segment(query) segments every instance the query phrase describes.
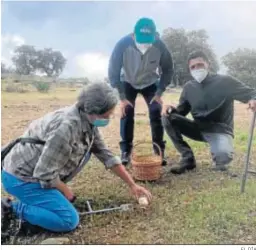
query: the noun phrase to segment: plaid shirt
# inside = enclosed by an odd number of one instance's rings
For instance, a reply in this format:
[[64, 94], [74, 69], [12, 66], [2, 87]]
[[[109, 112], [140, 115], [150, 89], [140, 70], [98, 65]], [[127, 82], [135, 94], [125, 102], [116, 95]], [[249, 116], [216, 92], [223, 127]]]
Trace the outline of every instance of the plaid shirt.
[[45, 145], [27, 144], [17, 143], [5, 158], [3, 162], [3, 169], [7, 172], [27, 182], [39, 182], [43, 188], [51, 188], [55, 187], [58, 180], [72, 179], [78, 170], [80, 160], [82, 159], [89, 146], [94, 138], [90, 152], [94, 154], [108, 169], [121, 163], [120, 158], [114, 156], [112, 152], [105, 145], [101, 137], [98, 129], [90, 124], [85, 114], [78, 111], [77, 107], [73, 105], [47, 114], [43, 117], [33, 121], [23, 135], [25, 137], [32, 137], [46, 141]]

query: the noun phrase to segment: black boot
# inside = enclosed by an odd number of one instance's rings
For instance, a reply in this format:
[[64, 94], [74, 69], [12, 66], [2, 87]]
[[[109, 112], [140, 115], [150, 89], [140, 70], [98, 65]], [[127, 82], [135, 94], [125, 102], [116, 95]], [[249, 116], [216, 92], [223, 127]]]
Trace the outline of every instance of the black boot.
[[166, 166], [167, 164], [167, 160], [164, 156], [162, 162], [162, 166]]
[[167, 164], [167, 160], [164, 154], [164, 152], [162, 152], [162, 166], [166, 166]]
[[[166, 166], [167, 164], [167, 159], [165, 157], [164, 151], [162, 151], [162, 166]], [[155, 154], [158, 155], [160, 154], [155, 150]]]
[[2, 223], [1, 227], [2, 231], [4, 231], [8, 228], [10, 221], [12, 218], [13, 213], [12, 208], [11, 199], [7, 198], [3, 198], [2, 200], [1, 198], [1, 219]]
[[122, 152], [121, 156], [121, 160], [123, 165], [126, 166], [130, 163], [131, 153], [129, 152]]
[[45, 229], [35, 225], [33, 225], [26, 221], [22, 221], [19, 232], [19, 236], [24, 236], [28, 237], [29, 235], [29, 237], [42, 233], [49, 232], [49, 231]]
[[[162, 155], [162, 166], [166, 166], [167, 164], [167, 160], [165, 156], [164, 150], [162, 147], [161, 151]], [[154, 145], [153, 144], [153, 149], [155, 154], [158, 155], [160, 155], [159, 150], [159, 148]], [[164, 143], [165, 145], [165, 142]]]
[[10, 235], [9, 228], [12, 220], [14, 216], [13, 215], [11, 200], [12, 199], [7, 198], [3, 198], [2, 200], [1, 198], [1, 223], [2, 221], [1, 228], [1, 243], [3, 244], [9, 240], [10, 239]]
[[177, 175], [185, 173], [186, 171], [190, 171], [196, 168], [196, 163], [195, 158], [190, 158], [188, 159], [185, 158], [181, 159], [181, 160], [179, 164], [180, 165], [179, 167], [175, 167], [170, 170], [171, 172], [172, 173]]

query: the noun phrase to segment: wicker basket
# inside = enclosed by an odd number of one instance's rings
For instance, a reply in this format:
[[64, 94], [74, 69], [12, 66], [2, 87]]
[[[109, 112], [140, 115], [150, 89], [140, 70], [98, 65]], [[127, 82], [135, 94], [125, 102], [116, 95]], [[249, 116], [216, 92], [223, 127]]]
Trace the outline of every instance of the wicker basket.
[[133, 147], [133, 149], [131, 157], [131, 163], [133, 172], [133, 176], [136, 180], [147, 181], [151, 181], [156, 180], [160, 178], [162, 173], [162, 153], [160, 148], [158, 144], [154, 143], [153, 144], [158, 147], [160, 154], [161, 155], [144, 155], [142, 156], [136, 155], [135, 151], [135, 147], [142, 144], [151, 144], [152, 146], [152, 142], [140, 142]]

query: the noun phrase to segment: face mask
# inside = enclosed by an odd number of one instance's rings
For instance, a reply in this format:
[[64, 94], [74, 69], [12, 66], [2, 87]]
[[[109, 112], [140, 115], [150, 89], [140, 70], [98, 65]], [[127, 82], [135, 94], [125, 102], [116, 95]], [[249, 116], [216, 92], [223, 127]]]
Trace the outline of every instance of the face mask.
[[97, 119], [93, 121], [93, 125], [97, 127], [104, 127], [108, 125], [109, 123], [109, 119]]
[[201, 83], [206, 77], [208, 73], [209, 72], [205, 69], [197, 69], [195, 70], [191, 70], [191, 72], [190, 72], [192, 76], [197, 82]]
[[139, 51], [143, 54], [145, 54], [148, 49], [153, 45], [151, 44], [143, 44], [135, 43], [137, 48], [138, 48]]

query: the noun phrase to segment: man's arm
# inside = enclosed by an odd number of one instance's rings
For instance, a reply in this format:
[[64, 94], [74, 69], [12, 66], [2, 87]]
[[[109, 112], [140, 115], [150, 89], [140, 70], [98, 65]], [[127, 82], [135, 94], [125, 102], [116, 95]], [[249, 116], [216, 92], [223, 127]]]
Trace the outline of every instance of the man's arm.
[[174, 69], [173, 60], [171, 54], [163, 42], [159, 40], [160, 45], [160, 49], [162, 53], [161, 56], [159, 65], [161, 69], [161, 75], [160, 80], [156, 94], [156, 95], [161, 96], [165, 90], [166, 88], [170, 83], [172, 79], [174, 73]]
[[108, 74], [109, 80], [112, 86], [118, 90], [119, 94], [121, 100], [125, 99], [125, 93], [123, 88], [123, 84], [121, 83], [120, 78], [121, 71], [123, 64], [123, 49], [124, 51], [123, 39], [116, 44], [116, 45], [112, 53], [110, 58], [108, 70]]
[[232, 99], [245, 103], [247, 103], [251, 100], [256, 100], [256, 89], [254, 89], [248, 86], [237, 79], [233, 77], [229, 76], [228, 77], [228, 90], [230, 91], [230, 95]]
[[135, 197], [137, 198], [141, 195], [145, 195], [148, 199], [150, 201], [152, 197], [151, 193], [147, 190], [141, 186], [137, 185], [131, 176], [122, 164], [120, 158], [115, 156], [114, 155], [110, 150], [108, 150], [103, 140], [100, 135], [100, 134], [97, 128], [95, 131], [95, 138], [94, 142], [92, 146], [91, 152], [105, 165], [107, 169], [111, 169], [115, 175], [119, 177], [128, 185], [132, 192]]
[[134, 181], [122, 164], [120, 158], [116, 156], [108, 149], [103, 140], [98, 130], [99, 129], [95, 129], [95, 137], [94, 142], [91, 149], [91, 152], [105, 165], [106, 169], [110, 169], [118, 176], [127, 183], [129, 187], [133, 186], [135, 183]]
[[70, 145], [71, 133], [71, 126], [67, 124], [63, 123], [56, 130], [52, 131], [44, 146], [42, 153], [36, 165], [34, 170], [33, 177], [37, 178], [41, 184], [42, 188], [57, 188], [61, 182], [59, 177], [59, 173], [60, 169], [64, 166], [69, 159], [72, 149]]
[[174, 109], [174, 113], [175, 112], [183, 116], [185, 116], [190, 112], [191, 108], [190, 104], [189, 103], [186, 98], [186, 86], [184, 86], [184, 87], [181, 94], [179, 99], [179, 103], [177, 107]]
[[73, 193], [69, 187], [63, 182], [62, 181], [58, 181], [56, 185], [56, 189], [58, 189], [68, 200], [72, 202], [72, 199], [73, 201], [75, 197]]
[[99, 131], [98, 128], [94, 127], [94, 131], [95, 135], [94, 141], [92, 146], [91, 151], [97, 158], [98, 159], [104, 164], [107, 169], [109, 169], [115, 166], [116, 165], [120, 165], [121, 163], [121, 162], [120, 158], [116, 156], [109, 150], [105, 144]]

